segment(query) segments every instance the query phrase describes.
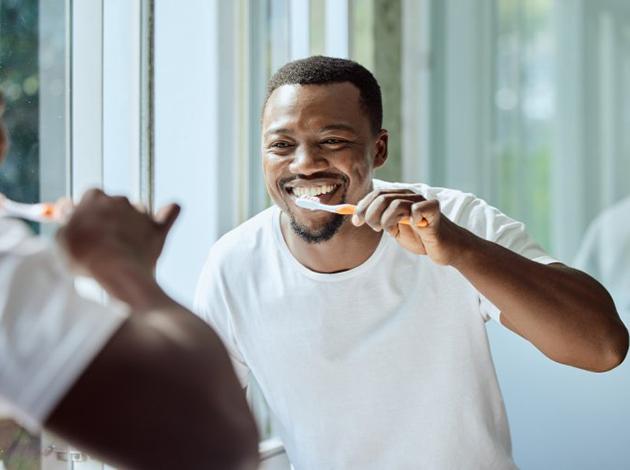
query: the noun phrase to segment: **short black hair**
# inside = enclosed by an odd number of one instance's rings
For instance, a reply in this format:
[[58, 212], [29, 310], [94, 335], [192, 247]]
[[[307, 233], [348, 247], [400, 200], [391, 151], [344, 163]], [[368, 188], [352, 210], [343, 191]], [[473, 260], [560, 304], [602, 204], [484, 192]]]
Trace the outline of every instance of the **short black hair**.
[[367, 112], [370, 121], [371, 129], [375, 135], [381, 130], [383, 113], [381, 92], [379, 84], [371, 72], [358, 63], [351, 60], [318, 55], [290, 62], [281, 67], [271, 78], [268, 83], [265, 104], [274, 90], [284, 85], [322, 85], [334, 83], [349, 82], [356, 86], [360, 93], [361, 104]]

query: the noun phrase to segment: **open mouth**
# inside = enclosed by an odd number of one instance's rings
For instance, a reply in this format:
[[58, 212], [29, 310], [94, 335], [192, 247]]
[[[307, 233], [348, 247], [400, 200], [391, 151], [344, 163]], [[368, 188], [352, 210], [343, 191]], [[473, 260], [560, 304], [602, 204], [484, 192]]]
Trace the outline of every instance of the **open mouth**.
[[310, 197], [318, 197], [322, 203], [331, 203], [332, 200], [337, 191], [341, 186], [340, 184], [324, 183], [313, 184], [294, 186], [285, 188], [289, 195], [294, 199], [305, 196]]

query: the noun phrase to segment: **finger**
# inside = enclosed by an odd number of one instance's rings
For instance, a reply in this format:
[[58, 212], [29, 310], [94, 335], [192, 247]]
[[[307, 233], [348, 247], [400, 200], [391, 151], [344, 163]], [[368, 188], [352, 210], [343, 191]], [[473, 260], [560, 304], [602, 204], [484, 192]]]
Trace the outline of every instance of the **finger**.
[[56, 217], [60, 223], [66, 223], [69, 219], [75, 207], [74, 203], [71, 198], [65, 197], [60, 197], [55, 203], [55, 213]]
[[54, 236], [57, 243], [60, 246], [65, 250], [67, 249], [67, 236], [66, 238], [67, 229], [65, 225], [64, 225], [57, 229], [57, 230]]
[[397, 199], [392, 202], [381, 215], [380, 225], [385, 230], [389, 230], [393, 227], [397, 226], [403, 218], [410, 217], [411, 211], [412, 201]]
[[161, 208], [155, 215], [154, 219], [160, 228], [166, 235], [170, 230], [181, 212], [181, 207], [177, 204], [170, 204]]
[[393, 194], [382, 194], [375, 199], [365, 212], [365, 222], [375, 230], [381, 230], [382, 228], [381, 220], [384, 213], [392, 204], [398, 205], [397, 201], [407, 201], [411, 204], [425, 199], [421, 196], [416, 194], [400, 193], [395, 193]]
[[136, 202], [131, 205], [135, 208], [134, 209], [141, 213], [146, 214], [150, 213], [149, 212], [148, 208], [144, 203], [138, 202]]
[[424, 218], [427, 222], [426, 226], [433, 226], [438, 222], [441, 215], [439, 201], [437, 200], [430, 200], [414, 203], [411, 207], [411, 216], [412, 224], [414, 227], [419, 225]]
[[104, 192], [98, 188], [91, 188], [86, 191], [83, 195], [81, 199], [80, 203], [85, 203], [98, 200], [106, 196]]
[[134, 207], [126, 196], [119, 195], [117, 196], [112, 196], [110, 197], [113, 202], [113, 203], [129, 207]]
[[375, 199], [383, 195], [389, 195], [396, 194], [404, 198], [412, 197], [416, 194], [409, 190], [393, 189], [379, 189], [371, 192], [362, 199], [357, 205], [352, 221], [355, 226], [362, 226], [365, 222], [366, 212]]

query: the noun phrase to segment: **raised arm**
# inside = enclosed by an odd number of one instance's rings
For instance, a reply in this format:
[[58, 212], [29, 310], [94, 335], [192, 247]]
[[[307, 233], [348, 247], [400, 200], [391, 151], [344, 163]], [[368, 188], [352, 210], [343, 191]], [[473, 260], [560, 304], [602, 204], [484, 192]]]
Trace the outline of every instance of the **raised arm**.
[[[427, 201], [423, 196], [404, 190], [373, 192], [360, 202], [354, 220], [357, 225], [368, 224], [376, 230], [386, 229], [405, 248], [415, 253], [429, 256], [435, 263], [453, 266], [501, 311], [501, 323], [527, 339], [546, 355], [555, 361], [592, 371], [607, 371], [619, 365], [624, 359], [628, 349], [628, 333], [617, 313], [610, 295], [599, 283], [586, 274], [559, 263], [546, 265], [532, 261], [497, 244], [483, 239], [454, 223], [442, 214], [438, 200]], [[405, 216], [411, 216], [416, 223], [425, 218], [429, 223], [426, 227], [408, 226], [397, 223]]]
[[161, 221], [135, 211], [124, 198], [109, 198], [98, 190], [87, 195], [59, 237], [74, 263], [97, 279], [108, 292], [127, 303], [133, 312], [74, 385], [47, 420], [46, 427], [79, 447], [123, 468], [142, 469], [256, 469], [258, 436], [255, 426], [223, 345], [211, 328], [167, 296], [154, 281], [152, 271], [167, 233], [177, 214], [176, 207], [169, 207]]
[[147, 299], [147, 311], [134, 313], [121, 327], [87, 369], [48, 419], [46, 427], [81, 448], [121, 467], [135, 469], [233, 469], [256, 468], [257, 434], [245, 401], [223, 346], [210, 328], [183, 308], [169, 300]]

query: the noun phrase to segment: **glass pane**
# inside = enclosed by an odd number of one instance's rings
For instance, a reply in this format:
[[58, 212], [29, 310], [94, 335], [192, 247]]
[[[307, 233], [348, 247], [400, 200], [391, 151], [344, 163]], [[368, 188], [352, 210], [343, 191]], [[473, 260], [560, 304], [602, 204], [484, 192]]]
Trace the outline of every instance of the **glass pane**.
[[27, 202], [36, 202], [39, 198], [39, 92], [38, 55], [38, 0], [26, 0], [24, 1], [5, 1], [0, 4], [0, 86], [6, 98], [6, 106], [5, 121], [11, 136], [11, 148], [0, 174], [0, 191], [12, 199]]
[[[17, 201], [34, 202], [39, 199], [39, 145], [38, 134], [39, 80], [37, 63], [38, 41], [37, 27], [38, 15], [38, 7], [37, 0], [29, 0], [22, 2], [0, 2], [0, 88], [5, 95], [6, 105], [5, 122], [11, 137], [11, 146], [0, 175], [0, 191], [8, 197]], [[35, 469], [39, 467], [39, 438], [30, 435], [11, 421], [3, 418], [0, 422], [0, 456], [6, 468], [16, 468]]]
[[310, 36], [310, 51], [312, 55], [321, 55], [325, 54], [326, 45], [325, 42], [325, 0], [310, 0], [310, 26], [309, 30]]
[[[2, 0], [0, 4], [0, 90], [5, 95], [6, 105], [5, 120], [11, 143], [6, 160], [0, 169], [0, 192], [14, 200], [22, 202], [35, 202], [44, 199], [55, 199], [65, 194], [66, 124], [65, 101], [66, 92], [65, 31], [65, 2], [40, 2], [36, 0]], [[6, 410], [0, 410], [0, 467], [8, 469], [35, 470], [41, 467], [41, 446], [39, 437], [30, 435], [10, 420], [1, 417], [7, 415]], [[46, 234], [50, 231], [33, 224], [32, 230]]]
[[549, 181], [553, 142], [552, 138], [554, 106], [554, 44], [552, 26], [552, 0], [496, 0], [495, 48], [496, 46], [495, 89], [495, 133], [496, 165], [498, 177], [492, 202], [508, 214], [526, 223], [530, 232], [545, 248], [550, 249], [550, 190]]
[[402, 0], [350, 0], [350, 58], [360, 63], [371, 71], [378, 81], [381, 88], [383, 103], [383, 127], [389, 131], [390, 135], [388, 146], [388, 159], [385, 165], [376, 171], [376, 177], [389, 181], [402, 181], [401, 147], [402, 139], [402, 94]]

